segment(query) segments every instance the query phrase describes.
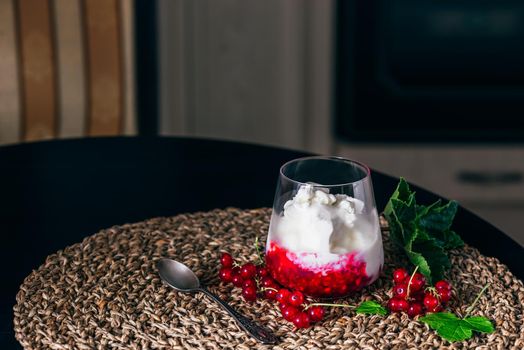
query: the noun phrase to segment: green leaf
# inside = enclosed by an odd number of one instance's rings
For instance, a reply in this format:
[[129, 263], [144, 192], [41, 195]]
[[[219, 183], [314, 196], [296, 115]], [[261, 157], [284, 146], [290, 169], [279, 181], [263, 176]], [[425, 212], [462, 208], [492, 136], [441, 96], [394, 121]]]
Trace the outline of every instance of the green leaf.
[[454, 321], [459, 319], [458, 318], [455, 314], [448, 312], [441, 312], [437, 313], [429, 313], [425, 316], [418, 319], [423, 322], [428, 324], [431, 328], [436, 329], [441, 327], [450, 321]]
[[451, 264], [447, 255], [442, 247], [433, 239], [429, 239], [427, 240], [418, 240], [413, 243], [412, 247], [412, 251], [421, 255], [429, 268], [429, 272], [425, 273], [425, 264], [420, 265], [416, 264], [425, 276], [429, 283], [432, 283], [432, 280], [439, 280], [443, 278], [443, 274], [445, 270], [451, 267]]
[[432, 208], [428, 210], [426, 214], [418, 216], [418, 226], [426, 232], [429, 237], [436, 239], [440, 246], [447, 250], [462, 247], [464, 243], [458, 234], [450, 229], [454, 217], [457, 211], [458, 205], [456, 201], [451, 201], [447, 204], [442, 206], [431, 206]]
[[423, 255], [419, 253], [406, 250], [405, 252], [412, 264], [419, 267], [419, 272], [421, 273], [428, 278], [428, 276], [431, 276], [431, 269], [427, 261]]
[[421, 240], [416, 240], [410, 249], [405, 249], [406, 254], [411, 262], [415, 265], [419, 267], [419, 271], [425, 276], [430, 284], [434, 278], [436, 280], [444, 278], [443, 277], [444, 270], [450, 267], [450, 261], [446, 254], [440, 245], [431, 239]]
[[438, 333], [441, 337], [450, 341], [462, 341], [471, 338], [473, 330], [474, 331], [489, 333], [493, 332], [494, 328], [489, 320], [483, 317], [470, 317], [465, 319], [461, 319], [449, 312], [443, 312], [439, 313], [431, 313], [419, 319], [421, 321], [427, 324]]
[[428, 206], [422, 205], [417, 205], [416, 208], [417, 213], [417, 217], [421, 217], [425, 215], [435, 207], [439, 207], [441, 204], [441, 199], [438, 199], [437, 201]]
[[[415, 239], [422, 241], [429, 240], [433, 239], [429, 234], [428, 232], [415, 225], [416, 229], [415, 227], [416, 232], [414, 236]], [[411, 243], [413, 243], [414, 239], [413, 240]], [[406, 243], [406, 247], [408, 246]], [[405, 242], [408, 243], [408, 241]], [[411, 247], [410, 249], [412, 249]], [[411, 245], [412, 247], [412, 244]]]
[[476, 316], [474, 317], [469, 317], [464, 319], [465, 322], [469, 323], [470, 326], [472, 330], [479, 332], [489, 333], [493, 333], [494, 331], [495, 330], [491, 321], [484, 317]]
[[357, 314], [370, 314], [385, 315], [387, 314], [387, 310], [381, 305], [378, 302], [374, 301], [364, 301], [355, 309]]
[[417, 234], [416, 226], [413, 221], [416, 217], [416, 207], [414, 197], [410, 194], [410, 199], [408, 203], [406, 203], [397, 199], [392, 199], [391, 201], [393, 210], [392, 215], [400, 226], [402, 235], [397, 235], [396, 240], [398, 245], [411, 251], [411, 245], [415, 239]]
[[401, 199], [399, 200], [407, 201], [409, 197], [413, 192], [410, 190], [409, 185], [404, 178], [401, 177], [399, 180], [399, 183], [397, 187], [396, 194], [397, 192], [396, 198]]
[[398, 246], [403, 247], [407, 244], [410, 245], [414, 238], [412, 234], [416, 233], [413, 231], [414, 225], [413, 221], [416, 217], [416, 209], [415, 194], [409, 190], [409, 186], [405, 180], [401, 178], [396, 190], [390, 199], [384, 212], [387, 220], [388, 220], [392, 239]]
[[391, 199], [391, 203], [394, 211], [396, 215], [401, 222], [408, 222], [413, 221], [416, 217], [416, 207], [414, 195], [410, 195], [408, 202], [403, 201], [395, 198]]
[[407, 251], [412, 251], [413, 249], [413, 244], [416, 240], [422, 238], [419, 236], [424, 236], [425, 232], [418, 230], [415, 224], [413, 223], [408, 223], [407, 225], [407, 229], [404, 230], [404, 249]]
[[392, 212], [388, 219], [390, 234], [390, 236], [393, 242], [398, 246], [402, 248], [404, 247], [404, 229], [402, 224], [398, 219], [394, 212]]
[[472, 330], [468, 323], [458, 318], [452, 313], [433, 313], [418, 319], [426, 323], [433, 329], [436, 330], [441, 337], [450, 341], [462, 341], [471, 338], [472, 334]]
[[443, 237], [443, 241], [442, 239], [444, 249], [448, 250], [458, 248], [464, 246], [464, 242], [459, 235], [455, 232], [451, 230], [447, 230], [442, 233]]
[[391, 202], [391, 199], [398, 199], [402, 201], [407, 202], [409, 199], [410, 194], [412, 194], [408, 184], [405, 180], [405, 179], [401, 177], [398, 184], [396, 189], [393, 193], [389, 201], [384, 210], [384, 213], [387, 217], [393, 210]]
[[424, 215], [419, 218], [419, 225], [423, 228], [427, 230], [441, 232], [449, 229], [452, 223], [458, 207], [457, 201], [449, 201], [446, 205], [438, 207], [434, 206]]
[[439, 200], [428, 206], [416, 205], [415, 193], [411, 191], [407, 182], [401, 178], [397, 187], [384, 210], [384, 214], [389, 224], [391, 239], [397, 246], [401, 247], [413, 264], [418, 266], [430, 283], [433, 279], [441, 279], [446, 269], [450, 267], [450, 262], [445, 250], [457, 248], [464, 244], [460, 236], [450, 229], [459, 204], [452, 200], [443, 206]]

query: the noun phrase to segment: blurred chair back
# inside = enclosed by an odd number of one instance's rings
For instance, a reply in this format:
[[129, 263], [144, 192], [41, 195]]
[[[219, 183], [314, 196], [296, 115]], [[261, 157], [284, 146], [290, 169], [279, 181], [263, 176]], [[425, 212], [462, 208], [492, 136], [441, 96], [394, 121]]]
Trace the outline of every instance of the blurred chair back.
[[60, 138], [91, 136], [134, 135], [137, 129], [135, 100], [134, 35], [134, 8], [132, 0], [0, 0], [0, 144]]

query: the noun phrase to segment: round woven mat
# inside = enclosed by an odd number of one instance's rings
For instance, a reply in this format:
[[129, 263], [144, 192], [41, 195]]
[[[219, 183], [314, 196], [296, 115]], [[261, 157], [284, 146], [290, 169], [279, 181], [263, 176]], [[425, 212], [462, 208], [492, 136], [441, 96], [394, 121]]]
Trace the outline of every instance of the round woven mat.
[[[155, 269], [155, 261], [161, 257], [169, 257], [182, 261], [196, 271], [200, 278], [210, 285], [210, 289], [229, 302], [240, 311], [275, 331], [283, 341], [274, 349], [424, 349], [435, 348], [524, 349], [524, 322], [523, 318], [524, 284], [496, 259], [483, 256], [475, 249], [468, 246], [452, 254], [453, 267], [448, 274], [456, 290], [449, 306], [450, 311], [463, 313], [483, 285], [489, 281], [492, 285], [481, 299], [474, 314], [488, 317], [496, 324], [496, 333], [477, 335], [467, 341], [452, 344], [442, 339], [425, 325], [402, 314], [392, 314], [386, 317], [358, 315], [346, 308], [330, 308], [324, 321], [308, 329], [295, 331], [292, 325], [282, 319], [275, 303], [259, 300], [252, 304], [244, 302], [238, 289], [220, 284], [217, 278], [220, 251], [229, 251], [242, 262], [257, 261], [253, 242], [257, 235], [264, 242], [268, 228], [270, 209], [243, 210], [227, 209], [150, 220], [111, 228], [100, 232], [48, 257], [45, 263], [27, 277], [21, 286], [14, 309], [14, 325], [16, 337], [26, 349], [208, 349], [231, 348], [237, 349], [266, 348], [247, 336], [221, 308], [200, 294], [192, 295], [179, 293], [162, 284]], [[391, 287], [390, 277], [393, 267], [407, 264], [395, 252], [388, 238], [388, 233], [384, 230], [385, 268], [384, 275], [370, 287], [343, 301], [352, 304], [368, 299], [375, 299], [385, 304]]]

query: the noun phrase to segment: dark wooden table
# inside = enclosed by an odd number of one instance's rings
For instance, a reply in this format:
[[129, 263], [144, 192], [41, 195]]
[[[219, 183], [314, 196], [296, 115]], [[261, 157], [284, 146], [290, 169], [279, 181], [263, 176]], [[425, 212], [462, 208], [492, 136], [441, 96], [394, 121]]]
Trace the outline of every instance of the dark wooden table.
[[[20, 348], [13, 335], [12, 326], [12, 310], [18, 288], [25, 276], [42, 263], [47, 255], [79, 241], [103, 228], [153, 217], [232, 206], [243, 208], [271, 206], [280, 165], [291, 159], [307, 155], [301, 152], [238, 143], [184, 138], [132, 138], [119, 137], [75, 140], [62, 140], [0, 147], [0, 220], [1, 224], [0, 243], [0, 263], [3, 268], [0, 286], [0, 349]], [[515, 275], [523, 280], [522, 248], [506, 235], [476, 216], [461, 208], [457, 215], [454, 227], [468, 243], [478, 248], [486, 255], [496, 257], [508, 265]], [[377, 207], [382, 210], [398, 179], [372, 171]], [[436, 200], [438, 196], [422, 189], [416, 189], [422, 203]]]

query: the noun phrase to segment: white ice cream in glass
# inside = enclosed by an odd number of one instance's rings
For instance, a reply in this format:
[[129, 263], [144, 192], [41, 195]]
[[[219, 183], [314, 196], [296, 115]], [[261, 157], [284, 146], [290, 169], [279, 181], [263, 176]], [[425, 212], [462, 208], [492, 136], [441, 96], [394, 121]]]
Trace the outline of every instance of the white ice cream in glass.
[[378, 278], [383, 265], [383, 253], [381, 233], [373, 192], [369, 168], [361, 163], [337, 157], [308, 157], [291, 161], [281, 166], [266, 247], [266, 264], [273, 278], [286, 287], [297, 290], [314, 297], [330, 298], [343, 296], [370, 284]]

